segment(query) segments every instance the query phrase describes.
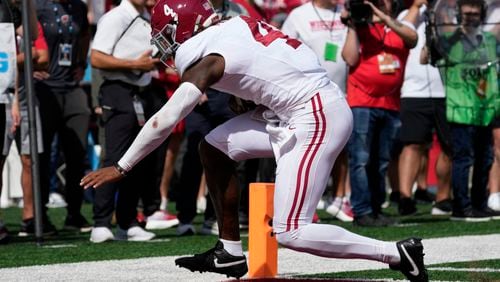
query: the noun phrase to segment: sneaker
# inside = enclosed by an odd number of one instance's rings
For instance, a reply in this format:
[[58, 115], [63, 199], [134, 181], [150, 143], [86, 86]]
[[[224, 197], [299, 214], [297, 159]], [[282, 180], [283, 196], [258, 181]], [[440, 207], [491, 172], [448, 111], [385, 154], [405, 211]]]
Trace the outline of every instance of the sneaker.
[[2, 244], [6, 244], [10, 241], [10, 237], [7, 229], [0, 220], [0, 245]]
[[182, 223], [177, 226], [177, 235], [180, 236], [190, 236], [196, 234], [195, 229], [193, 225], [189, 223], [187, 224], [182, 224]]
[[493, 193], [489, 195], [488, 200], [488, 204], [487, 204], [489, 208], [494, 210], [496, 211], [500, 211], [500, 193]]
[[[18, 234], [19, 237], [24, 237], [31, 236], [35, 234], [35, 223], [33, 218], [22, 220], [20, 230]], [[56, 235], [57, 231], [55, 227], [50, 221], [46, 220], [42, 223], [42, 235], [47, 236]]]
[[207, 220], [203, 223], [203, 224], [200, 230], [200, 234], [207, 235], [219, 235], [219, 231], [217, 221]]
[[389, 200], [391, 203], [398, 204], [400, 199], [400, 195], [399, 191], [394, 191], [390, 193]]
[[175, 264], [180, 267], [186, 268], [192, 271], [206, 272], [210, 272], [222, 274], [228, 277], [234, 277], [238, 279], [246, 274], [248, 270], [247, 264], [245, 256], [234, 256], [228, 253], [224, 248], [222, 242], [218, 241], [215, 246], [215, 247], [203, 253], [188, 257], [182, 257], [175, 260]]
[[487, 207], [483, 210], [482, 211], [490, 216], [492, 220], [499, 220], [500, 218], [500, 211], [497, 211], [492, 209], [488, 207]]
[[91, 243], [101, 243], [106, 241], [115, 240], [114, 236], [112, 232], [109, 228], [105, 227], [94, 227], [91, 232], [90, 239]]
[[126, 230], [122, 229], [118, 227], [118, 229], [115, 238], [116, 240], [131, 241], [148, 241], [154, 238], [156, 234], [146, 231], [138, 226], [133, 226]]
[[337, 199], [339, 200], [335, 200], [326, 208], [326, 212], [335, 217], [341, 221], [346, 222], [351, 222], [354, 220], [354, 216], [349, 201], [342, 199]]
[[323, 210], [325, 209], [327, 205], [325, 200], [322, 198], [321, 198], [318, 203], [316, 209], [319, 210]]
[[399, 201], [398, 210], [399, 214], [403, 216], [405, 216], [414, 215], [417, 211], [416, 205], [414, 201], [410, 198], [401, 198]]
[[165, 211], [161, 211], [159, 210], [154, 213], [146, 218], [146, 223], [145, 227], [147, 230], [151, 230], [166, 229], [175, 226], [179, 224], [179, 221], [175, 215], [172, 215]]
[[91, 231], [92, 227], [85, 218], [81, 215], [72, 216], [68, 215], [66, 218], [63, 229], [69, 231], [75, 231], [83, 233], [87, 233]]
[[466, 209], [461, 211], [458, 211], [454, 210], [450, 218], [453, 221], [476, 222], [483, 222], [490, 221], [491, 219], [491, 215], [485, 212], [471, 208]]
[[428, 204], [434, 202], [435, 198], [436, 197], [425, 189], [417, 188], [414, 194], [415, 201], [418, 203]]
[[67, 202], [66, 202], [61, 194], [54, 192], [49, 194], [49, 200], [47, 204], [46, 205], [47, 208], [62, 208], [67, 206]]
[[429, 281], [427, 271], [424, 264], [424, 259], [423, 246], [420, 238], [411, 238], [397, 242], [397, 248], [401, 257], [401, 261], [399, 265], [390, 265], [391, 269], [400, 271], [412, 282], [425, 282]]
[[379, 221], [386, 226], [393, 226], [399, 223], [395, 218], [388, 216], [381, 212], [379, 212], [376, 216], [378, 221]]
[[443, 215], [451, 215], [452, 211], [452, 202], [450, 199], [446, 199], [434, 203], [433, 207], [431, 211], [431, 215], [436, 215], [434, 216]]
[[358, 217], [356, 216], [354, 217], [353, 224], [354, 226], [365, 227], [380, 227], [387, 226], [387, 223], [381, 220], [376, 216], [372, 213], [370, 213]]

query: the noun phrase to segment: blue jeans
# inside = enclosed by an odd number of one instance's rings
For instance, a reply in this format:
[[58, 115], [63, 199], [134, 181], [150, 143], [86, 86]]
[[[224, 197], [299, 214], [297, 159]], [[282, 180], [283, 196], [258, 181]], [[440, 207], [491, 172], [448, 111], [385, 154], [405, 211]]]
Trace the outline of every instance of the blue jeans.
[[377, 214], [380, 212], [380, 206], [385, 200], [385, 177], [394, 141], [399, 131], [401, 123], [399, 117], [399, 112], [376, 108], [368, 108], [356, 107], [352, 109], [354, 121], [354, 126], [352, 134], [348, 144], [349, 156], [349, 165], [351, 188], [351, 203], [354, 213], [357, 217], [372, 213]]
[[[454, 211], [459, 212], [471, 207], [480, 210], [486, 208], [487, 192], [487, 186], [490, 169], [493, 161], [492, 142], [492, 129], [488, 127], [450, 123], [452, 139], [452, 148], [453, 152], [452, 157], [452, 172], [453, 206]], [[471, 197], [468, 196], [469, 186], [469, 172], [472, 166], [474, 166], [472, 180]]]

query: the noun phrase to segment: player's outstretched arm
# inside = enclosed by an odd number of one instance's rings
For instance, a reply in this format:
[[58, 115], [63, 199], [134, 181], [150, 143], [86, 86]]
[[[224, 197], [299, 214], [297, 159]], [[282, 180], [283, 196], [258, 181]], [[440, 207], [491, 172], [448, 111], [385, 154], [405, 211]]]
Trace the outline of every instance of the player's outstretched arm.
[[122, 158], [113, 166], [102, 168], [90, 173], [81, 179], [80, 185], [86, 189], [90, 187], [97, 188], [104, 184], [117, 181], [124, 177], [136, 164], [161, 144], [170, 134], [177, 123], [188, 115], [197, 104], [204, 90], [220, 79], [224, 70], [224, 60], [219, 56], [213, 56], [211, 55], [204, 58], [189, 68], [183, 76], [181, 84], [166, 104], [154, 115], [149, 119]]

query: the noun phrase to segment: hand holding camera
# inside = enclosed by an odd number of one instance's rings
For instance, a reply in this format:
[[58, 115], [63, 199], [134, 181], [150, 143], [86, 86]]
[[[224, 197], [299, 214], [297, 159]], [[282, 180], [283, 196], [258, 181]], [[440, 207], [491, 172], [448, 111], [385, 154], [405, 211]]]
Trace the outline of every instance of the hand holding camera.
[[350, 27], [354, 27], [358, 25], [369, 24], [372, 20], [372, 8], [364, 2], [366, 0], [350, 0], [347, 5], [347, 9], [349, 12], [347, 16], [345, 17], [342, 15], [341, 19], [342, 23]]

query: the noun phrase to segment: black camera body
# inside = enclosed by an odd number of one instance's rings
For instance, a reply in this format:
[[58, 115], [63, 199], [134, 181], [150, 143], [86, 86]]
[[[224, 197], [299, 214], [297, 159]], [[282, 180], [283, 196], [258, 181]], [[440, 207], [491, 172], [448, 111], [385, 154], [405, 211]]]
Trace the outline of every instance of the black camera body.
[[349, 2], [348, 9], [350, 13], [350, 17], [355, 25], [366, 24], [371, 22], [372, 20], [372, 10], [370, 6], [364, 3], [364, 0], [350, 0]]

